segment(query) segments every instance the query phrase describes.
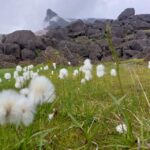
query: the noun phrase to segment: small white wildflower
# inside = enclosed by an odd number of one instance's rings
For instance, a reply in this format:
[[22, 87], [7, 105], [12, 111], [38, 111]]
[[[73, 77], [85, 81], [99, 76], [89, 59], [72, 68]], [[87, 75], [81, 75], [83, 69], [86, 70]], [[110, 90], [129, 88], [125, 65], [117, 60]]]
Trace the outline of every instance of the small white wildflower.
[[116, 126], [116, 131], [121, 134], [127, 132], [127, 126], [124, 124], [118, 124], [120, 125]]
[[10, 80], [11, 78], [11, 74], [9, 73], [5, 73], [4, 77], [6, 80]]

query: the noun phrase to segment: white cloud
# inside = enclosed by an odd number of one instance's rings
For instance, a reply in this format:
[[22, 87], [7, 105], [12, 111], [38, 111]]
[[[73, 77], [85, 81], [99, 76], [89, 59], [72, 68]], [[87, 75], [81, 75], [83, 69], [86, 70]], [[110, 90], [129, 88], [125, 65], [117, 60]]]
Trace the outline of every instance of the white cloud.
[[43, 26], [43, 22], [46, 12], [46, 8], [50, 8], [56, 12], [61, 16], [67, 18], [85, 18], [89, 17], [104, 18], [117, 18], [121, 11], [128, 7], [133, 7], [136, 9], [136, 13], [150, 13], [150, 9], [149, 0], [0, 0], [1, 7], [0, 8], [0, 33], [6, 33], [11, 32], [18, 29], [30, 29], [35, 31], [41, 29]]

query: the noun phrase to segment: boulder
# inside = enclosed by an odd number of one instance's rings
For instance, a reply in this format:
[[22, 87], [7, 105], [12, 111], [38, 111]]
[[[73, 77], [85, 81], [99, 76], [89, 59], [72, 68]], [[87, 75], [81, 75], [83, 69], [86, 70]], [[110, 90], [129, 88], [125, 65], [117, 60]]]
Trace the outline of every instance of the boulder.
[[11, 55], [0, 54], [0, 62], [6, 62], [15, 63], [16, 61], [16, 60], [15, 56]]
[[16, 57], [16, 58], [20, 58], [20, 53], [21, 55], [20, 50], [20, 48], [18, 44], [15, 44], [11, 43], [13, 44], [7, 43], [2, 45], [4, 45], [4, 54], [8, 55], [12, 55]]
[[118, 17], [118, 19], [119, 21], [127, 19], [132, 16], [135, 15], [135, 9], [133, 8], [128, 8], [124, 10]]
[[24, 60], [31, 60], [35, 59], [36, 56], [34, 51], [30, 50], [25, 48], [25, 50], [24, 48], [21, 52], [21, 58]]
[[66, 29], [62, 28], [54, 28], [56, 29], [51, 29], [47, 32], [46, 36], [50, 38], [50, 39], [54, 38], [58, 40], [64, 40], [68, 38], [67, 31]]
[[27, 48], [28, 49], [35, 50], [37, 48], [41, 48], [41, 44], [42, 44], [41, 42], [35, 35], [32, 31], [24, 30], [18, 30], [20, 31], [16, 31], [7, 35], [6, 36], [6, 40], [5, 38], [4, 43], [17, 44], [19, 45], [21, 49]]
[[0, 53], [3, 53], [4, 51], [4, 47], [2, 43], [0, 43]]
[[124, 53], [123, 59], [124, 57], [124, 59], [135, 58], [141, 58], [141, 52], [140, 52], [137, 50], [125, 50]]
[[68, 26], [67, 25], [68, 32], [68, 36], [72, 38], [76, 38], [76, 37], [85, 35], [86, 25], [82, 20], [77, 20], [77, 21], [73, 23]]

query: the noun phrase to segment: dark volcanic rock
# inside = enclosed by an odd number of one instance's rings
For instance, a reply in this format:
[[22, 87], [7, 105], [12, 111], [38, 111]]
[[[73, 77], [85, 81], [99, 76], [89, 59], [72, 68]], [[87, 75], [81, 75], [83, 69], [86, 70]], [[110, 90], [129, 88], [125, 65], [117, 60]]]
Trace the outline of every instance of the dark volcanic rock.
[[10, 55], [0, 54], [0, 61], [3, 62], [10, 62], [11, 63], [16, 62], [16, 58], [12, 55]]
[[34, 51], [27, 49], [23, 49], [21, 52], [21, 56], [23, 60], [29, 60], [27, 59], [32, 60], [36, 57], [36, 56], [34, 52]]
[[135, 15], [135, 11], [134, 8], [129, 8], [125, 9], [118, 17], [118, 20], [124, 20], [134, 15]]
[[20, 49], [19, 45], [15, 44], [5, 43], [7, 44], [3, 44], [4, 46], [4, 54], [8, 55], [12, 55], [16, 57], [16, 58], [20, 58]]
[[19, 45], [21, 49], [27, 48], [33, 50], [37, 48], [41, 48], [41, 44], [40, 39], [37, 38], [33, 32], [26, 30], [19, 30], [21, 31], [16, 31], [7, 35], [5, 40], [4, 43], [18, 44]]
[[73, 23], [68, 26], [67, 25], [68, 32], [68, 36], [72, 38], [76, 38], [76, 37], [85, 35], [86, 25], [82, 20], [79, 20]]

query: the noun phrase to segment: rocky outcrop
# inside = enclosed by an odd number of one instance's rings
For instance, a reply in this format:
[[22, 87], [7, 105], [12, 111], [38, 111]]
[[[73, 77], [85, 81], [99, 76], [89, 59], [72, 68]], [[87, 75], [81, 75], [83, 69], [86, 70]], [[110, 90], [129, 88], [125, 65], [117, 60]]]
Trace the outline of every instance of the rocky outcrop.
[[[5, 62], [6, 66], [12, 66], [15, 64], [19, 63], [23, 64], [27, 62], [42, 63], [45, 61], [54, 61], [59, 64], [67, 64], [68, 61], [70, 61], [72, 65], [77, 65], [86, 58], [90, 58], [94, 62], [112, 60], [112, 55], [107, 41], [106, 30], [108, 26], [111, 28], [111, 32], [112, 40], [116, 50], [116, 52], [121, 59], [141, 58], [150, 59], [150, 14], [145, 14], [135, 15], [135, 10], [132, 8], [128, 8], [121, 13], [116, 20], [93, 20], [89, 23], [82, 20], [75, 20], [70, 24], [64, 27], [49, 28], [46, 34], [42, 34], [39, 36], [35, 35], [32, 31], [23, 30], [14, 32], [7, 35], [1, 36], [0, 48], [1, 62]], [[58, 15], [52, 12], [48, 11], [46, 21]], [[10, 59], [7, 58], [10, 57]]]
[[130, 17], [135, 15], [135, 11], [134, 8], [128, 8], [124, 10], [118, 17], [118, 19], [119, 21], [127, 19]]

